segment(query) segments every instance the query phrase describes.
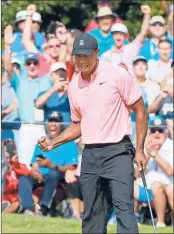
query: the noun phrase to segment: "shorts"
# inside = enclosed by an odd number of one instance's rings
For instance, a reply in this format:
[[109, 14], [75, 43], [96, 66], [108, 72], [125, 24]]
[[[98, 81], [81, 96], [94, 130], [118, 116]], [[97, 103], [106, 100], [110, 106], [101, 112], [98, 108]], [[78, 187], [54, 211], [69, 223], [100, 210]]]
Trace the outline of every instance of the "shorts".
[[[148, 202], [146, 196], [145, 188], [140, 186], [139, 187], [139, 196], [138, 201], [144, 203], [142, 202], [147, 203]], [[147, 189], [147, 191], [150, 203], [151, 202], [153, 202], [153, 198], [152, 191], [149, 189]]]
[[77, 180], [75, 183], [71, 184], [66, 183], [68, 198], [72, 199], [77, 198], [81, 200], [82, 200], [82, 195], [80, 187], [79, 178], [79, 176], [76, 176]]

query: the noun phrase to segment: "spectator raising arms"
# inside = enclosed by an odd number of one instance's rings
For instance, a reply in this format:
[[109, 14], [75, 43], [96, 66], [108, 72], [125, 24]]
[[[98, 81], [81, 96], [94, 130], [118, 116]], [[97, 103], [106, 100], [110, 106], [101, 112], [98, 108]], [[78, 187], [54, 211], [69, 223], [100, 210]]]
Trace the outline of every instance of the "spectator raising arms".
[[144, 42], [143, 46], [140, 52], [140, 55], [144, 56], [147, 60], [152, 59], [158, 60], [159, 58], [158, 44], [161, 39], [167, 39], [171, 41], [171, 39], [167, 36], [165, 36], [167, 27], [165, 24], [165, 21], [163, 17], [158, 15], [151, 17], [150, 23], [149, 30], [152, 35], [152, 37]]
[[[25, 10], [21, 11], [20, 11], [16, 14], [16, 18], [15, 23], [18, 30], [18, 31], [14, 33], [15, 39], [12, 45], [11, 50], [13, 52], [21, 53], [21, 52], [25, 51], [24, 44], [23, 46], [22, 39], [22, 35], [24, 30], [26, 26], [25, 25], [28, 14], [29, 13]], [[28, 6], [28, 8], [32, 8], [34, 11], [34, 12], [32, 20], [33, 40], [34, 39], [36, 46], [39, 51], [42, 51], [42, 47], [46, 41], [42, 33], [39, 32], [41, 23], [42, 23], [41, 15], [37, 12], [36, 12], [37, 10], [36, 5], [32, 4]]]
[[44, 55], [41, 55], [38, 50], [33, 40], [32, 39], [32, 16], [34, 13], [34, 9], [30, 8], [27, 9], [28, 15], [28, 16], [26, 20], [26, 26], [23, 33], [23, 43], [26, 50], [28, 52], [36, 53], [38, 55], [39, 61], [41, 65], [40, 67], [39, 74], [41, 76], [47, 74], [50, 70], [50, 65], [58, 61], [66, 63], [66, 49], [67, 35], [67, 31], [65, 27], [58, 27], [56, 31], [56, 35], [53, 37], [49, 38], [45, 49]]
[[[45, 135], [43, 126], [38, 126], [30, 125], [27, 123], [34, 123], [37, 119], [34, 102], [40, 93], [46, 90], [50, 87], [50, 82], [47, 77], [41, 78], [38, 77], [39, 67], [39, 60], [37, 55], [33, 53], [28, 54], [25, 60], [25, 69], [19, 74], [15, 73], [11, 62], [11, 55], [10, 51], [13, 38], [13, 31], [12, 26], [8, 25], [5, 29], [4, 34], [5, 47], [4, 62], [4, 67], [7, 73], [10, 82], [16, 93], [18, 99], [19, 107], [19, 115], [20, 119], [23, 123], [19, 131], [19, 141], [22, 141], [22, 144], [19, 144], [18, 153], [20, 163], [25, 163], [30, 164], [30, 162], [35, 145], [37, 141], [37, 135], [43, 134]], [[31, 134], [31, 137], [28, 136]]]
[[111, 29], [111, 32], [113, 36], [114, 41], [114, 45], [112, 49], [104, 53], [101, 57], [101, 59], [112, 63], [116, 65], [121, 63], [125, 64], [128, 68], [132, 68], [132, 63], [133, 61], [139, 53], [141, 47], [143, 43], [148, 32], [151, 10], [150, 6], [146, 5], [142, 5], [141, 7], [141, 11], [144, 15], [143, 21], [140, 34], [138, 34], [136, 38], [132, 42], [127, 45], [124, 45], [125, 40], [129, 39], [128, 38], [128, 31], [127, 27], [123, 24], [119, 23], [114, 24]]
[[[112, 11], [113, 7], [112, 0], [98, 0], [97, 3], [97, 8], [98, 10], [103, 7], [109, 7]], [[90, 31], [98, 28], [98, 24], [96, 20], [97, 19], [92, 19], [88, 24], [85, 29], [84, 32], [88, 33]], [[115, 13], [116, 16], [115, 21], [114, 19], [113, 23], [121, 23], [122, 21]]]

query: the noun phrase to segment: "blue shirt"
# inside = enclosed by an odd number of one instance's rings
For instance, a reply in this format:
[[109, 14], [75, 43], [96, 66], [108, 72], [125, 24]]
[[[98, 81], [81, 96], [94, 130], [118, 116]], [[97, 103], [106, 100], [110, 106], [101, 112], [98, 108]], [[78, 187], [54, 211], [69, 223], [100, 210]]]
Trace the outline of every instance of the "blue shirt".
[[[131, 110], [131, 115], [132, 129], [132, 135], [130, 137], [131, 140], [133, 140], [136, 134], [136, 116], [134, 112], [132, 111]], [[148, 108], [148, 99], [147, 94], [143, 88], [141, 87], [142, 92], [142, 96], [146, 109]]]
[[18, 76], [15, 72], [11, 80], [12, 87], [13, 87], [17, 95], [18, 100], [19, 104], [19, 114], [20, 120], [24, 123], [33, 123], [35, 120], [34, 112], [35, 106], [35, 101], [39, 94], [40, 93], [44, 91], [49, 89], [51, 87], [50, 82], [50, 78], [47, 76], [34, 79], [29, 79], [27, 75], [26, 71], [22, 71]]
[[[56, 111], [61, 113], [63, 117], [63, 121], [67, 123], [71, 123], [70, 107], [69, 100], [68, 101], [68, 96], [65, 94], [60, 97], [59, 96], [57, 92], [55, 92], [47, 101], [47, 102], [40, 108], [44, 110], [44, 120], [46, 121], [52, 112], [52, 111]], [[39, 98], [41, 96], [46, 92], [43, 92], [39, 94]]]
[[109, 50], [113, 47], [114, 43], [114, 41], [111, 33], [109, 33], [105, 38], [102, 34], [99, 28], [92, 30], [89, 32], [88, 33], [92, 36], [93, 36], [97, 39], [98, 43], [99, 51], [99, 57], [105, 52]]
[[[16, 35], [15, 41], [13, 43], [11, 47], [11, 52], [20, 52], [25, 50], [25, 49], [22, 43], [22, 32], [18, 31], [20, 32], [15, 32], [14, 35]], [[45, 42], [46, 44], [46, 42], [45, 38], [41, 32], [34, 32], [34, 38], [35, 44], [38, 50], [42, 50], [42, 46]]]
[[[49, 158], [52, 163], [58, 166], [77, 165], [78, 163], [78, 150], [76, 145], [75, 142], [71, 141], [73, 142], [69, 142], [55, 148], [47, 152], [45, 152], [41, 151], [37, 144], [35, 148], [35, 149], [31, 163], [32, 164], [37, 162], [36, 158], [38, 157], [36, 156], [40, 154], [47, 158]], [[45, 167], [39, 167], [40, 172], [43, 174], [43, 175], [48, 173], [50, 169]]]
[[[145, 41], [141, 49], [139, 54], [140, 56], [144, 56], [147, 60], [151, 59], [158, 60], [160, 59], [159, 51], [158, 50], [158, 46], [154, 43], [153, 43], [152, 39], [149, 39]], [[173, 48], [173, 40], [167, 36], [164, 38], [168, 40], [171, 42], [172, 46], [172, 47]], [[173, 58], [173, 53], [171, 53], [171, 58]], [[172, 50], [174, 49], [171, 50], [174, 51]]]

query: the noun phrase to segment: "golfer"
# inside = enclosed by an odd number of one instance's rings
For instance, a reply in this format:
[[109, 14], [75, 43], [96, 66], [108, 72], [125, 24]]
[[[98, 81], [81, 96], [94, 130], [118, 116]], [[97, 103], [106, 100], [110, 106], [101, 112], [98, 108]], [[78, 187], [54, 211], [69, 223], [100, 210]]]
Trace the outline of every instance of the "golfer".
[[147, 117], [139, 86], [135, 82], [135, 81], [125, 69], [118, 65], [113, 66], [110, 63], [99, 61], [98, 56], [99, 51], [96, 39], [85, 33], [77, 37], [74, 42], [72, 54], [75, 56], [75, 61], [80, 71], [74, 79], [70, 83], [68, 92], [71, 110], [72, 124], [60, 135], [54, 141], [43, 137], [38, 142], [42, 151], [48, 151], [55, 147], [78, 138], [82, 135], [82, 140], [85, 145], [82, 160], [80, 182], [85, 208], [82, 225], [82, 233], [107, 233], [106, 227], [107, 225], [107, 217], [108, 191], [112, 197], [112, 201], [116, 214], [118, 225], [117, 233], [138, 233], [137, 221], [134, 212], [133, 190], [134, 176], [134, 169], [133, 165], [134, 153], [134, 149], [129, 137], [131, 133], [131, 125], [130, 110], [134, 111], [136, 115], [137, 145], [135, 157], [139, 170], [146, 167], [146, 160], [143, 149], [147, 128]]

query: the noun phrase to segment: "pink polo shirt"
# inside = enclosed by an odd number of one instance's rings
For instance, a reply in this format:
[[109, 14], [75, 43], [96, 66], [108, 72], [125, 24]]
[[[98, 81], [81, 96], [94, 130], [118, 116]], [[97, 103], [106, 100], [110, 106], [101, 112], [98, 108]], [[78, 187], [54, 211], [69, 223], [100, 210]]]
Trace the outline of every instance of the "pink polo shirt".
[[131, 121], [130, 112], [127, 105], [131, 105], [137, 101], [141, 96], [141, 91], [139, 85], [135, 83], [135, 80], [125, 69], [118, 65], [113, 66], [112, 64], [105, 62], [100, 61], [98, 67], [92, 75], [90, 82], [84, 81], [79, 73], [71, 82], [69, 86], [68, 92], [70, 104], [72, 121], [77, 122], [81, 123], [82, 140], [84, 144], [107, 143], [115, 143], [121, 141], [125, 135], [130, 135], [132, 130], [131, 127]]

